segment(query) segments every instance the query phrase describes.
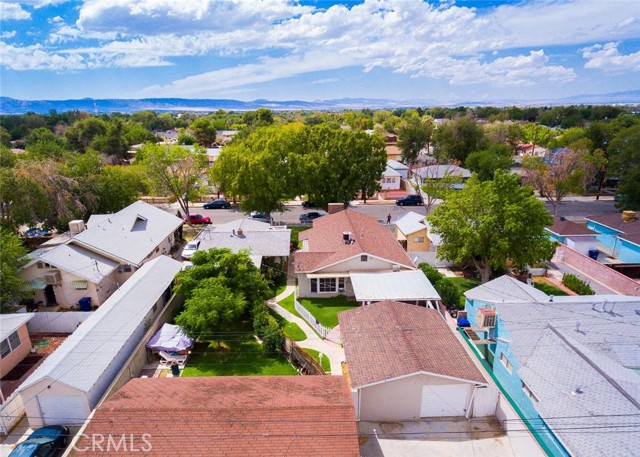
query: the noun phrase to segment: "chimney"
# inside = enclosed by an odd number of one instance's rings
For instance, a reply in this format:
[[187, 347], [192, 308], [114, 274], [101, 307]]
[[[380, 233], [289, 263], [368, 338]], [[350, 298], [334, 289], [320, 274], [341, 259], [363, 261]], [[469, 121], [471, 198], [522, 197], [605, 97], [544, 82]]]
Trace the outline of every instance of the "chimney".
[[239, 237], [243, 237], [243, 230], [242, 228], [238, 228], [237, 231], [237, 236]]
[[637, 213], [634, 211], [628, 210], [624, 210], [621, 215], [623, 223], [627, 223], [634, 222], [637, 218]]
[[333, 214], [341, 211], [344, 210], [344, 205], [341, 203], [329, 203], [328, 206], [328, 214]]

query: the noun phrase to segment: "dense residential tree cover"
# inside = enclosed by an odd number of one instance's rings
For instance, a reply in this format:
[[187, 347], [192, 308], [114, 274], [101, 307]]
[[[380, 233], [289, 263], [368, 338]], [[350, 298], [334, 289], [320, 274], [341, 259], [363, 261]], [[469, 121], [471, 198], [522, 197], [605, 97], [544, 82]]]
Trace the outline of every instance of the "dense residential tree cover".
[[442, 237], [442, 244], [437, 252], [440, 259], [448, 259], [458, 264], [468, 263], [476, 269], [483, 283], [491, 279], [492, 273], [504, 271], [509, 261], [518, 266], [525, 266], [551, 257], [553, 246], [543, 228], [554, 221], [541, 201], [537, 200], [529, 187], [519, 185], [518, 176], [497, 170], [493, 180], [481, 181], [475, 176], [469, 179], [462, 190], [450, 193], [446, 201], [435, 209], [432, 216], [427, 217], [434, 231]]
[[436, 145], [436, 156], [441, 160], [455, 160], [464, 163], [469, 154], [475, 151], [482, 150], [487, 142], [484, 130], [472, 115], [468, 114], [448, 122], [438, 127], [434, 134], [434, 141]]
[[5, 312], [9, 310], [13, 304], [19, 303], [22, 299], [27, 297], [32, 293], [23, 280], [17, 277], [17, 270], [26, 263], [25, 257], [28, 251], [23, 245], [21, 239], [12, 232], [0, 227], [0, 312]]
[[425, 118], [420, 118], [416, 116], [408, 119], [398, 128], [398, 147], [401, 149], [403, 162], [410, 165], [416, 161], [421, 150], [428, 147], [431, 142], [434, 124], [433, 119], [429, 117]]
[[621, 179], [618, 202], [621, 209], [640, 209], [640, 124], [639, 124], [621, 131], [611, 142], [608, 148], [608, 152], [610, 160], [609, 172], [613, 173]]

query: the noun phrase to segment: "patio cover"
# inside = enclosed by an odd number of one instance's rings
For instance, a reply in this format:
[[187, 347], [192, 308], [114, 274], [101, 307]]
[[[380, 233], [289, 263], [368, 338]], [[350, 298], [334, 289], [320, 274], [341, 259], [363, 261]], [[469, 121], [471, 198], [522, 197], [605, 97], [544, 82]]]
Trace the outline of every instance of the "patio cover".
[[156, 351], [179, 352], [192, 347], [193, 343], [193, 339], [189, 338], [179, 326], [165, 323], [162, 327], [150, 340], [147, 344], [147, 348]]
[[408, 300], [412, 301], [425, 300], [440, 300], [440, 296], [421, 270], [412, 270], [387, 273], [351, 273], [351, 280], [353, 287], [355, 297], [357, 301], [373, 301], [394, 300], [399, 301]]

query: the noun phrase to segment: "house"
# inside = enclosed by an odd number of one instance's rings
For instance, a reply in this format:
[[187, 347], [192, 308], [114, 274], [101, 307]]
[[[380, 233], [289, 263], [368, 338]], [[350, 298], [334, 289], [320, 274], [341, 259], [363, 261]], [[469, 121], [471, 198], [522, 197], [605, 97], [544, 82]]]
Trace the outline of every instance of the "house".
[[608, 255], [617, 258], [620, 263], [640, 263], [640, 221], [637, 217], [636, 213], [624, 211], [622, 216], [619, 214], [606, 214], [587, 217], [587, 227], [598, 234], [596, 237], [599, 243], [598, 249]]
[[409, 169], [409, 167], [401, 162], [394, 160], [389, 159], [388, 161], [387, 159], [387, 167], [390, 168], [400, 174], [401, 179], [405, 179], [404, 180], [408, 179]]
[[[391, 301], [384, 301], [342, 312], [338, 314], [357, 420], [364, 421], [411, 421], [429, 417], [471, 417], [474, 394], [487, 387], [487, 382], [462, 345], [437, 310]], [[490, 409], [488, 416], [494, 414], [496, 405], [495, 401]]]
[[402, 161], [402, 152], [398, 146], [398, 138], [396, 134], [388, 132], [382, 134], [386, 141], [385, 149], [387, 154], [387, 158], [391, 160], [398, 161]]
[[231, 222], [219, 225], [214, 228], [207, 227], [200, 232], [194, 240], [200, 241], [199, 250], [208, 250], [212, 248], [228, 248], [234, 253], [244, 249], [248, 249], [253, 262], [259, 269], [263, 258], [270, 257], [283, 260], [290, 255], [290, 238], [291, 230], [283, 226], [272, 226], [268, 223], [247, 219], [240, 219]]
[[434, 164], [416, 168], [412, 170], [412, 179], [415, 179], [418, 183], [423, 183], [428, 180], [438, 180], [448, 178], [454, 178], [459, 182], [451, 184], [452, 188], [457, 189], [461, 189], [464, 181], [472, 176], [469, 170], [453, 164]]
[[529, 143], [521, 143], [516, 146], [516, 154], [519, 156], [535, 156], [540, 157], [544, 156], [549, 152], [548, 149], [538, 145]]
[[426, 263], [440, 267], [450, 266], [451, 262], [437, 258], [437, 252], [442, 243], [441, 237], [432, 231], [430, 223], [423, 215], [413, 212], [407, 212], [395, 222], [395, 237], [402, 246], [408, 253], [413, 260], [415, 264]]
[[635, 455], [640, 447], [640, 434], [628, 432], [633, 427], [640, 408], [640, 333], [637, 329], [640, 325], [640, 298], [620, 295], [551, 296], [506, 275], [465, 292], [467, 317], [474, 326], [469, 333], [477, 333], [476, 345], [491, 367], [495, 378], [535, 429], [545, 445], [550, 456]]
[[382, 191], [393, 190], [400, 190], [401, 186], [402, 174], [388, 165], [383, 173], [380, 181], [381, 189]]
[[104, 450], [93, 448], [90, 436], [134, 437], [125, 444], [124, 454], [137, 452], [149, 457], [172, 456], [206, 457], [216, 455], [232, 457], [267, 456], [300, 456], [359, 457], [358, 435], [350, 392], [344, 376], [282, 376], [228, 377], [211, 377], [157, 378], [139, 378], [131, 380], [98, 408], [74, 448], [76, 456], [94, 456], [103, 455]]
[[148, 326], [155, 320], [171, 297], [174, 277], [181, 270], [182, 264], [166, 256], [160, 256], [146, 263], [95, 312], [88, 317], [23, 383], [18, 390], [22, 398], [29, 422], [31, 427], [60, 424], [69, 425], [84, 422], [101, 398], [136, 346], [141, 340]]
[[559, 243], [564, 244], [577, 251], [587, 255], [595, 250], [598, 243], [596, 236], [598, 233], [590, 229], [584, 224], [579, 224], [561, 217], [555, 217], [553, 225], [544, 228], [549, 234], [550, 239]]
[[294, 262], [300, 297], [334, 296], [342, 294], [352, 297], [354, 293], [350, 278], [351, 272], [389, 272], [415, 269], [414, 264], [388, 229], [380, 225], [375, 219], [352, 210], [348, 209], [318, 218], [313, 221], [313, 228], [298, 233], [303, 248], [295, 253]]
[[181, 219], [157, 207], [138, 201], [115, 214], [92, 215], [86, 224], [82, 221], [71, 221], [70, 233], [43, 245], [29, 256], [30, 260], [19, 272], [19, 276], [30, 284], [35, 293], [34, 300], [48, 306], [59, 305], [67, 308], [76, 306], [81, 298], [90, 297], [92, 305], [99, 306], [121, 285], [125, 283], [145, 262], [170, 252], [177, 238], [177, 231], [183, 223]]
[[393, 272], [365, 273], [352, 272], [350, 278], [354, 293], [355, 299], [363, 305], [375, 302], [390, 300], [430, 307], [436, 309], [441, 298], [424, 273], [420, 269]]
[[31, 314], [19, 313], [21, 314], [0, 314], [0, 379], [6, 375], [21, 362], [30, 353], [32, 346], [27, 327], [27, 322], [34, 316]]

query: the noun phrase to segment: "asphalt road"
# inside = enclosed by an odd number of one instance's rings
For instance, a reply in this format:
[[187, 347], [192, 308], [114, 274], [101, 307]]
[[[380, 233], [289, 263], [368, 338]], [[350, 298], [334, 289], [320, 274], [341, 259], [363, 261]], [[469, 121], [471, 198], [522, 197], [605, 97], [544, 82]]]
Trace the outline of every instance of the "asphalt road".
[[[586, 216], [617, 212], [612, 199], [606, 199], [596, 200], [592, 197], [575, 197], [561, 203], [558, 214], [573, 219], [579, 219]], [[409, 211], [413, 211], [426, 215], [425, 206], [417, 206], [401, 207], [391, 204], [368, 203], [354, 202], [350, 208], [375, 218], [381, 222], [386, 222], [387, 215], [391, 214], [393, 222]], [[197, 203], [191, 212], [202, 214], [210, 217], [214, 225], [220, 224], [247, 217], [247, 215], [234, 207], [227, 209], [205, 210]], [[315, 211], [325, 212], [314, 208], [304, 208], [298, 203], [287, 204], [285, 212], [279, 213], [273, 213], [275, 223], [290, 225], [298, 225], [300, 214]], [[552, 206], [547, 203], [546, 207], [552, 212]]]

